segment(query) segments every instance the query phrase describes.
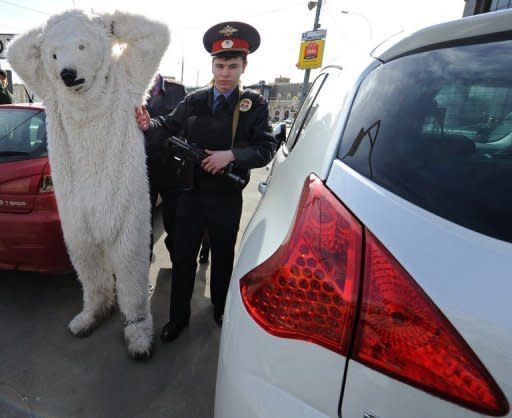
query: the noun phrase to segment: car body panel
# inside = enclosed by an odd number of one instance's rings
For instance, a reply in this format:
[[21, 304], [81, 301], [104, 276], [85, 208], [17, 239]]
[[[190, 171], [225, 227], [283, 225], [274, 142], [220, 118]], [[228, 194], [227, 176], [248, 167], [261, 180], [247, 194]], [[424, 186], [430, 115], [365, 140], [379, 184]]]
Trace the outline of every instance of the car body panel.
[[0, 228], [2, 232], [0, 236], [0, 269], [31, 271], [46, 273], [63, 273], [73, 271], [63, 239], [60, 221], [57, 211], [33, 211], [30, 215], [18, 214], [0, 214]]
[[[25, 160], [0, 163], [0, 213], [4, 212], [15, 213], [28, 213], [33, 210], [35, 197], [39, 191], [39, 182], [43, 169], [48, 163], [48, 158], [37, 158], [35, 159], [29, 159]], [[14, 184], [18, 183], [21, 181], [30, 181], [29, 189], [24, 193], [6, 193], [2, 192], [2, 188]]]

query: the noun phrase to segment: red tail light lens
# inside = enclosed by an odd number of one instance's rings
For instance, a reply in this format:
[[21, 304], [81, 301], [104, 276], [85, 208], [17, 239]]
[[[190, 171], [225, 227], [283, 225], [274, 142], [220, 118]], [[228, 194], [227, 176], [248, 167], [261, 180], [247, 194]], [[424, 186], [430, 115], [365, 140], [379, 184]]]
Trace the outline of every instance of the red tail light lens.
[[48, 162], [44, 167], [40, 180], [39, 189], [39, 194], [36, 196], [34, 208], [38, 210], [45, 211], [57, 211], [57, 204], [55, 198], [53, 184], [50, 172], [50, 166]]
[[363, 364], [448, 400], [485, 414], [497, 416], [505, 415], [508, 410], [508, 404], [503, 394], [491, 376], [464, 340], [447, 319], [424, 292], [394, 258], [371, 233], [367, 232], [366, 237], [365, 275], [363, 283], [363, 301], [360, 315], [360, 323], [356, 335], [353, 357]]
[[305, 340], [314, 342], [346, 356], [352, 335], [360, 277], [362, 240], [362, 228], [349, 212], [340, 204], [318, 178], [311, 176], [306, 180], [293, 227], [287, 238], [274, 255], [242, 278], [240, 282], [242, 299], [251, 316], [268, 332], [278, 336]]
[[50, 166], [48, 162], [44, 167], [41, 179], [40, 188], [39, 192], [42, 193], [50, 193], [54, 191], [52, 178], [50, 172]]

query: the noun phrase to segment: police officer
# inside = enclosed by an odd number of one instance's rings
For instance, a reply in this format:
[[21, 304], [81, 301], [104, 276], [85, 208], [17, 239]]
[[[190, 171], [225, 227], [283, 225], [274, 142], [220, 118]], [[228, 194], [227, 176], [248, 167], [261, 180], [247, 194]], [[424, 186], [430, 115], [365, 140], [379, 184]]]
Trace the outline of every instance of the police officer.
[[270, 131], [268, 120], [268, 103], [261, 95], [253, 91], [240, 89], [240, 78], [247, 65], [247, 54], [254, 52], [260, 44], [259, 34], [252, 26], [239, 22], [224, 22], [214, 26], [205, 33], [203, 40], [205, 48], [212, 56], [213, 85], [196, 91], [186, 97], [170, 115], [151, 120], [143, 108], [137, 109], [136, 118], [148, 141], [163, 141], [170, 135], [182, 134], [190, 143], [203, 147], [209, 156], [193, 168], [193, 180], [189, 189], [181, 193], [177, 201], [175, 246], [171, 257], [173, 265], [170, 312], [170, 320], [162, 330], [161, 337], [162, 342], [174, 341], [188, 324], [197, 264], [196, 260], [204, 230], [209, 234], [211, 249], [211, 295], [214, 321], [221, 325], [228, 286], [233, 267], [234, 250], [242, 209], [242, 188], [239, 183], [219, 174], [230, 163], [234, 164], [234, 172], [249, 181], [249, 169], [266, 165], [271, 159], [275, 151], [275, 140]]
[[[163, 225], [166, 233], [165, 244], [169, 252], [172, 253], [172, 246], [174, 241], [175, 209], [176, 198], [179, 192], [179, 186], [176, 180], [177, 162], [169, 153], [162, 144], [152, 143], [146, 142], [146, 148], [149, 184], [150, 186], [150, 194], [152, 213], [153, 217], [158, 195], [162, 197], [162, 211]], [[151, 117], [163, 116], [171, 113], [184, 98], [186, 94], [186, 89], [182, 84], [172, 80], [167, 80], [161, 75], [157, 73], [146, 103], [148, 112]], [[153, 245], [153, 235], [151, 236], [151, 250]]]

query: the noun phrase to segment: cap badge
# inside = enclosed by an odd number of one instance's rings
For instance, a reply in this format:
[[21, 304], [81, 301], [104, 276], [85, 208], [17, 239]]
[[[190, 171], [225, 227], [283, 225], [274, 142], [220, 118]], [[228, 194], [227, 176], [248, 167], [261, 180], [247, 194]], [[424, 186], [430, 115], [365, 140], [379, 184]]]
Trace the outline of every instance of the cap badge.
[[222, 41], [221, 45], [223, 49], [229, 49], [233, 47], [234, 42], [230, 39], [225, 39], [227, 40]]
[[226, 25], [224, 28], [219, 31], [219, 33], [223, 34], [226, 37], [232, 37], [233, 34], [239, 30], [235, 28], [230, 25]]
[[246, 98], [240, 100], [240, 110], [241, 112], [245, 112], [251, 109], [252, 105], [252, 101], [250, 99]]

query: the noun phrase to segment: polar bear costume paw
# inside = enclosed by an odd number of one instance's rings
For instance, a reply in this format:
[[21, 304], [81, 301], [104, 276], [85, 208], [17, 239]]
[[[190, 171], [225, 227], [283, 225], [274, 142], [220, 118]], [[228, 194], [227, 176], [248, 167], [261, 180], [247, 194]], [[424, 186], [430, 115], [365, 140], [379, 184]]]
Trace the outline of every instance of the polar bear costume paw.
[[102, 311], [94, 313], [86, 311], [82, 311], [71, 320], [68, 325], [68, 329], [71, 333], [74, 336], [82, 338], [90, 336], [95, 329], [106, 319], [111, 315], [114, 309], [114, 304], [106, 306]]
[[139, 318], [132, 321], [127, 321], [124, 330], [124, 336], [130, 356], [137, 360], [144, 360], [150, 358], [152, 354], [153, 342], [153, 323], [151, 315], [149, 315], [144, 318]]

